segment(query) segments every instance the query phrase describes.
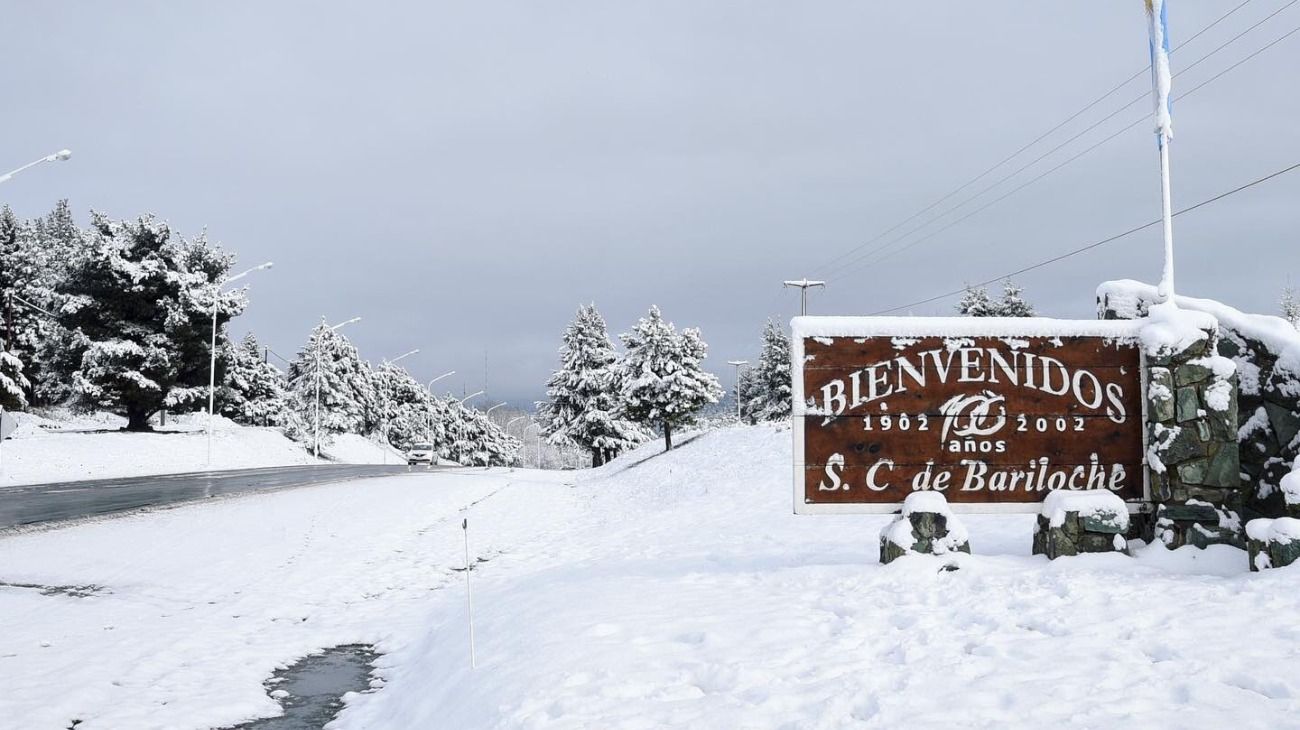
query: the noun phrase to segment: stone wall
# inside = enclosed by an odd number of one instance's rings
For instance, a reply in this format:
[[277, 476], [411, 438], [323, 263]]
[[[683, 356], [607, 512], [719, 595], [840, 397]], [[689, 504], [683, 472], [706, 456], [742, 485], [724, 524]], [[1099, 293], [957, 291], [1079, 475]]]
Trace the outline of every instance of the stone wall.
[[[1287, 505], [1279, 488], [1282, 478], [1290, 471], [1300, 452], [1300, 333], [1282, 318], [1247, 314], [1213, 301], [1178, 297], [1179, 306], [1213, 315], [1218, 323], [1219, 335], [1216, 342], [1215, 353], [1234, 360], [1238, 373], [1236, 435], [1239, 446], [1240, 476], [1244, 488], [1240, 514], [1246, 520], [1262, 517], [1300, 516], [1300, 504]], [[1146, 316], [1155, 297], [1155, 288], [1130, 280], [1104, 283], [1098, 290], [1099, 316], [1110, 319], [1132, 319]]]

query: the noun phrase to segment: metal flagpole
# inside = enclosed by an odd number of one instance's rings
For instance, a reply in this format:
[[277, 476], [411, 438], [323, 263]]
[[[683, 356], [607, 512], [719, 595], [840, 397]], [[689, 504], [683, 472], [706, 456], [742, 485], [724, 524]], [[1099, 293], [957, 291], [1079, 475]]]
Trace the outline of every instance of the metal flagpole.
[[1169, 142], [1173, 135], [1169, 102], [1171, 79], [1169, 59], [1170, 46], [1168, 33], [1166, 0], [1144, 0], [1148, 14], [1150, 46], [1157, 140], [1160, 154], [1164, 260], [1163, 269], [1158, 291], [1159, 300], [1176, 304], [1175, 293], [1174, 258], [1170, 170]]

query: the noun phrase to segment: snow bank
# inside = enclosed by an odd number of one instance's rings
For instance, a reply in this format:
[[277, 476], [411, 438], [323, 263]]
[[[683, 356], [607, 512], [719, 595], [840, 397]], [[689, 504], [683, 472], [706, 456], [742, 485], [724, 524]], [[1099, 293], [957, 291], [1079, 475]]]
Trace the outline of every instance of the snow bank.
[[[207, 470], [207, 420], [205, 414], [185, 414], [169, 417], [167, 425], [149, 433], [122, 432], [126, 420], [108, 413], [78, 414], [60, 413], [51, 418], [29, 413], [14, 413], [19, 425], [11, 438], [0, 443], [0, 486], [202, 471]], [[314, 464], [318, 462], [302, 445], [287, 438], [279, 429], [243, 426], [218, 415], [214, 420], [211, 468], [216, 470]], [[322, 454], [335, 462], [362, 464], [404, 463], [404, 455], [361, 436], [346, 434], [335, 437], [334, 444]]]
[[[1034, 515], [972, 515], [964, 518], [978, 551], [955, 572], [878, 564], [875, 537], [890, 515], [795, 516], [789, 508], [791, 438], [789, 428], [765, 425], [702, 433], [668, 454], [650, 443], [598, 470], [559, 473], [469, 469], [278, 492], [0, 540], [3, 581], [53, 586], [93, 584], [102, 588], [84, 599], [0, 585], [0, 616], [17, 617], [0, 636], [3, 717], [19, 727], [66, 727], [76, 717], [80, 728], [219, 727], [277, 711], [261, 683], [274, 669], [311, 650], [351, 642], [377, 643], [382, 690], [350, 696], [336, 728], [981, 727], [1284, 727], [1293, 725], [1300, 690], [1291, 641], [1300, 607], [1293, 570], [1250, 575], [1241, 550], [1138, 548], [1133, 559], [1107, 553], [1050, 562], [1028, 556]], [[469, 668], [460, 519], [469, 519], [478, 667]]]
[[[207, 469], [206, 417], [201, 414], [188, 414], [169, 418], [167, 426], [150, 433], [121, 432], [126, 420], [107, 414], [72, 416], [60, 415], [57, 420], [28, 413], [16, 413], [19, 426], [11, 438], [0, 443], [0, 485], [12, 485], [202, 471]], [[214, 419], [212, 446], [212, 469], [252, 468], [316, 463], [302, 447], [284, 436], [278, 429], [240, 426], [220, 416]]]
[[322, 447], [322, 455], [334, 461], [353, 464], [396, 464], [405, 463], [405, 454], [391, 447], [387, 447], [377, 441], [355, 434], [337, 434], [332, 437], [332, 443], [327, 447]]

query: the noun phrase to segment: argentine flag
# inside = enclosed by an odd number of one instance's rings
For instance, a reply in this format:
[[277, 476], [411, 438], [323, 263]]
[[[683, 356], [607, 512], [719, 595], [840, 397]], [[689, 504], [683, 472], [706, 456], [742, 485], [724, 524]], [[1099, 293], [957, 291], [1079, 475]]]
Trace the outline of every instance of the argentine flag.
[[1170, 47], [1167, 23], [1166, 4], [1167, 0], [1145, 0], [1149, 21], [1150, 47], [1155, 108], [1156, 131], [1161, 148], [1173, 135], [1169, 100], [1171, 81], [1171, 76], [1169, 59]]

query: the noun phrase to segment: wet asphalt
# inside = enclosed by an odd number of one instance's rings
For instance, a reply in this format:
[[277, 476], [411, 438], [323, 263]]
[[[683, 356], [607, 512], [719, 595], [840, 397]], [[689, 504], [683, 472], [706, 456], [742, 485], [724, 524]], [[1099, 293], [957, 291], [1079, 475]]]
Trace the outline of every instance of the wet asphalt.
[[[321, 464], [317, 465], [277, 467], [189, 473], [0, 487], [0, 530], [110, 514], [143, 508], [195, 501], [214, 497], [408, 473], [406, 465], [371, 465]], [[416, 467], [413, 472], [425, 472], [425, 467]]]

